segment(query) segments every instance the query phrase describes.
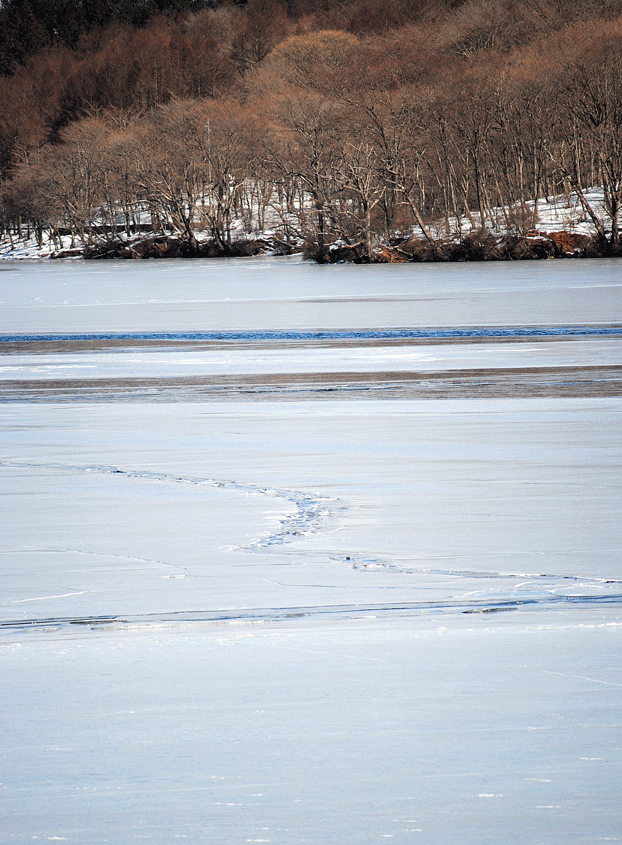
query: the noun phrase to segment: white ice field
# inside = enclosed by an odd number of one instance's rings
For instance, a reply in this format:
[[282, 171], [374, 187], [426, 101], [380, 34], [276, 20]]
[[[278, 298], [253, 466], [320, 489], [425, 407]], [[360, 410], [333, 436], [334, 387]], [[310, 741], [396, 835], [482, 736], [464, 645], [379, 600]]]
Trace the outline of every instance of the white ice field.
[[0, 267], [0, 502], [0, 693], [3, 727], [0, 843], [63, 841], [79, 843], [353, 845], [389, 842], [428, 845], [561, 845], [622, 841], [622, 262], [572, 261], [492, 265], [328, 267], [270, 258], [230, 261], [110, 262], [21, 262]]

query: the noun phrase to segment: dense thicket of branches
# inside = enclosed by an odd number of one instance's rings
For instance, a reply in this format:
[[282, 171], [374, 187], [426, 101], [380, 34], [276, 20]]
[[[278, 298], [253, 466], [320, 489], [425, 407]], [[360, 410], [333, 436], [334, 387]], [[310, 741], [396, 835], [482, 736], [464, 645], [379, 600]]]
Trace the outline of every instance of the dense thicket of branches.
[[[25, 225], [40, 233], [70, 229], [86, 243], [99, 239], [122, 239], [147, 223], [156, 232], [170, 231], [191, 245], [206, 232], [224, 253], [231, 247], [234, 224], [248, 232], [263, 229], [267, 216], [283, 239], [303, 238], [320, 253], [337, 238], [370, 257], [378, 241], [388, 242], [416, 226], [434, 254], [443, 258], [437, 223], [454, 232], [465, 215], [476, 227], [499, 225], [520, 235], [537, 225], [527, 201], [575, 191], [605, 250], [620, 252], [619, 214], [622, 192], [622, 0], [294, 0], [250, 0], [246, 2], [120, 2], [10, 0], [1, 4], [0, 17], [31, 26], [27, 49], [3, 35], [0, 84], [0, 164], [4, 229], [11, 232]], [[595, 212], [584, 193], [586, 186], [603, 187], [606, 215]], [[61, 12], [68, 4], [79, 11], [71, 17]]]
[[200, 10], [213, 5], [203, 0], [4, 0], [0, 5], [0, 72], [7, 73], [43, 48], [56, 45], [75, 46], [82, 36], [94, 30], [122, 23], [138, 27], [143, 26], [157, 14], [176, 14]]

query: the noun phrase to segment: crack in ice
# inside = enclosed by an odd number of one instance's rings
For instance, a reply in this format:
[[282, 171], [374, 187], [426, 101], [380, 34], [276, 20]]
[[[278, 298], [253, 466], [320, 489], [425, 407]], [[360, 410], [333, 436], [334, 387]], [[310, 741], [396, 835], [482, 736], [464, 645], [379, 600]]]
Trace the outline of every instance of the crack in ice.
[[269, 496], [287, 502], [295, 508], [293, 513], [279, 519], [280, 529], [247, 543], [229, 547], [230, 550], [260, 551], [270, 547], [285, 544], [297, 538], [314, 533], [328, 520], [335, 508], [335, 499], [317, 494], [313, 495], [302, 491], [228, 480], [205, 478], [143, 470], [125, 469], [117, 466], [100, 464], [80, 465], [47, 462], [42, 463], [5, 460], [0, 462], [0, 466], [11, 467], [56, 469], [60, 471], [73, 471], [121, 476], [134, 479], [146, 479], [159, 482], [186, 484], [233, 490], [245, 494]]

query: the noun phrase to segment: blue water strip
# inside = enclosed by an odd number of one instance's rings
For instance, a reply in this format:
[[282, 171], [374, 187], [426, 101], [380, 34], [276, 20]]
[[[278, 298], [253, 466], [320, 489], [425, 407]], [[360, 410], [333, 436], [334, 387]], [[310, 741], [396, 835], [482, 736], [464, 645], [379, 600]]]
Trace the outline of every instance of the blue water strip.
[[285, 330], [207, 331], [59, 333], [33, 334], [0, 334], [0, 342], [38, 342], [100, 340], [122, 340], [189, 341], [200, 340], [211, 341], [310, 340], [403, 339], [503, 338], [585, 336], [622, 336], [622, 326], [547, 326], [541, 327], [452, 328], [436, 329], [322, 330], [305, 331]]

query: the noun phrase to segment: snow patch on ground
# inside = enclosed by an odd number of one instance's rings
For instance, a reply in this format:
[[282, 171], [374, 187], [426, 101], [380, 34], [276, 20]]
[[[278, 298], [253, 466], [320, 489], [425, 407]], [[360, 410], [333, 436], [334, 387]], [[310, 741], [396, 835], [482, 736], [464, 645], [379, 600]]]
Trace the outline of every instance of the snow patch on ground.
[[[537, 204], [532, 200], [509, 207], [496, 207], [491, 209], [491, 213], [484, 221], [480, 221], [479, 214], [474, 211], [470, 217], [464, 216], [458, 222], [454, 216], [449, 218], [450, 232], [447, 231], [447, 221], [437, 221], [429, 227], [431, 235], [439, 239], [459, 232], [464, 236], [482, 226], [495, 234], [503, 235], [512, 231], [525, 232], [530, 230], [551, 233], [564, 231], [593, 237], [596, 233], [596, 229], [577, 192], [570, 193], [538, 199]], [[606, 232], [611, 231], [611, 221], [606, 210], [603, 188], [593, 187], [582, 192], [585, 199], [603, 225]]]
[[[533, 200], [520, 205], [493, 208], [489, 217], [483, 221], [483, 227], [499, 235], [515, 230], [524, 231], [530, 229], [550, 233], [563, 231], [591, 236], [597, 234], [594, 224], [585, 210], [576, 191], [565, 194], [539, 199], [534, 213], [535, 204]], [[79, 250], [81, 246], [79, 239], [74, 239], [69, 235], [58, 236], [54, 242], [49, 232], [44, 232], [42, 245], [38, 243], [35, 234], [32, 230], [28, 235], [21, 238], [13, 236], [10, 240], [6, 235], [0, 239], [0, 260], [46, 259], [65, 251]], [[274, 237], [284, 226], [291, 230], [293, 226], [292, 215], [280, 215], [273, 209], [267, 213], [264, 230], [245, 231], [241, 220], [233, 228], [234, 238], [257, 239]], [[435, 221], [428, 226], [430, 234], [438, 239], [459, 234], [465, 236], [482, 225], [478, 213], [473, 212], [471, 217], [449, 218], [449, 233], [447, 229], [447, 221]], [[607, 232], [611, 230], [611, 221], [606, 211], [603, 188], [593, 187], [584, 191], [584, 196]], [[127, 239], [128, 243], [150, 237], [147, 231]], [[418, 238], [421, 234], [419, 227], [413, 227], [411, 235]], [[197, 231], [198, 241], [206, 240], [205, 235]]]

